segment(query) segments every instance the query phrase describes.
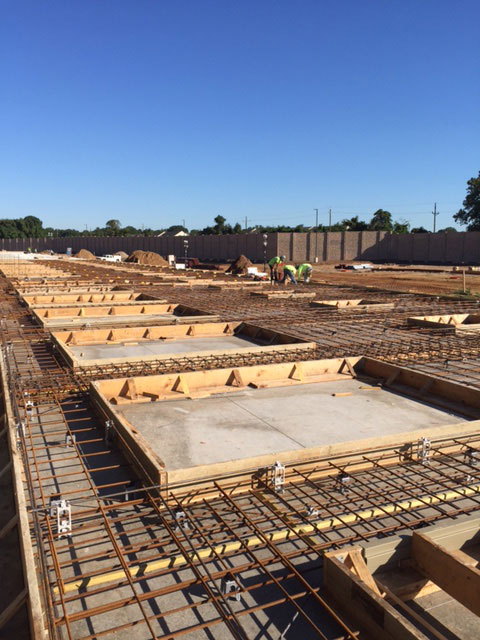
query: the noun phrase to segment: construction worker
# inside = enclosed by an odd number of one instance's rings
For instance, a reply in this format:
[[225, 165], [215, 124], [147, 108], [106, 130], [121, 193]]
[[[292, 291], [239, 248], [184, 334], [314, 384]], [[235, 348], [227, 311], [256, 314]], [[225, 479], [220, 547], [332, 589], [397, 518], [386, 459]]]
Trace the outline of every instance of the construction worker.
[[307, 263], [303, 263], [298, 266], [298, 278], [299, 282], [302, 276], [303, 275], [305, 284], [309, 282], [313, 271], [311, 264]]
[[285, 262], [286, 258], [285, 256], [274, 256], [268, 263], [270, 270], [270, 282], [277, 282], [279, 278], [278, 272], [278, 268], [280, 264]]
[[297, 271], [294, 265], [284, 265], [283, 270], [283, 278], [281, 282], [283, 284], [287, 283], [286, 282], [287, 276], [289, 277], [292, 283], [292, 284], [296, 285], [297, 284], [296, 277]]

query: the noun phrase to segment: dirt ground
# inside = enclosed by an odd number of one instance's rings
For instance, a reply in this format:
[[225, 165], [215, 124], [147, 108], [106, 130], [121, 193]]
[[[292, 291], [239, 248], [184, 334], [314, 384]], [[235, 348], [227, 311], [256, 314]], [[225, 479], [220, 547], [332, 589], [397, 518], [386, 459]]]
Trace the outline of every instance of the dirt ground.
[[[443, 295], [462, 295], [463, 289], [463, 276], [461, 271], [454, 272], [452, 266], [398, 265], [375, 265], [373, 271], [336, 270], [334, 264], [313, 264], [313, 279], [318, 282], [324, 282], [328, 284], [368, 286], [408, 293], [423, 293]], [[468, 267], [465, 274], [465, 289], [473, 296], [480, 295], [480, 272], [468, 272]], [[258, 264], [259, 271], [263, 268], [263, 264]]]
[[[337, 284], [370, 286], [410, 293], [449, 294], [461, 294], [463, 290], [463, 274], [459, 272], [454, 272], [447, 267], [422, 267], [400, 267], [397, 272], [393, 266], [383, 269], [371, 271], [342, 271], [334, 269], [332, 265], [314, 265], [313, 278], [318, 281], [323, 280], [328, 283]], [[465, 289], [470, 290], [471, 294], [480, 294], [480, 274], [476, 272], [472, 273], [465, 272]]]

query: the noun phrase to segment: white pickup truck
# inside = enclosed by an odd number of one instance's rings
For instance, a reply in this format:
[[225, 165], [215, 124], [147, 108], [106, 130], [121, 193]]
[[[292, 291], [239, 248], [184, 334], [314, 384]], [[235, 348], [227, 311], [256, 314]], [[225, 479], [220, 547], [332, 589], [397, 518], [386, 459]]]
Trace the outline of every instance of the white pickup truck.
[[111, 262], [121, 262], [121, 256], [119, 255], [114, 255], [106, 254], [108, 255], [100, 256], [99, 259], [101, 260]]

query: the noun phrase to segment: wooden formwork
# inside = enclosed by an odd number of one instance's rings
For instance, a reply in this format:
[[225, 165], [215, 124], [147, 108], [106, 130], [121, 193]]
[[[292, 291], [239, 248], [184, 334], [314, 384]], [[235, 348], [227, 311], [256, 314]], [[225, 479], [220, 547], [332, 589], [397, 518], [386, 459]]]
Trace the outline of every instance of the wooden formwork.
[[256, 296], [268, 299], [307, 299], [315, 297], [316, 293], [308, 292], [286, 291], [256, 291], [249, 294], [253, 296]]
[[450, 328], [456, 331], [480, 331], [480, 314], [470, 313], [461, 313], [459, 314], [452, 314], [421, 316], [408, 317], [408, 324], [411, 325], [427, 328], [443, 328], [441, 329]]
[[153, 318], [166, 317], [168, 323], [188, 318], [195, 322], [205, 319], [213, 320], [217, 317], [202, 313], [195, 309], [174, 303], [161, 303], [156, 300], [142, 302], [139, 304], [135, 302], [122, 304], [101, 306], [86, 305], [52, 308], [36, 308], [30, 309], [35, 320], [46, 328], [65, 325], [70, 326], [89, 324], [107, 324], [117, 318], [124, 318], [126, 323], [145, 324], [149, 317]]
[[141, 292], [135, 292], [132, 290], [126, 291], [114, 291], [94, 293], [62, 293], [43, 294], [23, 295], [22, 297], [25, 303], [30, 307], [45, 306], [52, 306], [86, 304], [111, 304], [140, 301], [153, 300], [160, 302], [158, 299]]
[[[378, 540], [327, 552], [324, 559], [324, 586], [330, 597], [343, 609], [348, 610], [353, 621], [371, 637], [387, 637], [398, 640], [424, 640], [431, 637], [441, 639], [445, 638], [432, 624], [433, 620], [430, 615], [422, 615], [421, 610], [413, 605], [418, 599], [442, 590], [476, 615], [480, 617], [480, 570], [478, 566], [478, 545], [480, 541], [480, 518], [472, 516], [461, 516], [457, 521], [432, 525], [424, 529], [393, 537], [386, 541]], [[359, 607], [356, 603], [360, 595], [363, 602], [368, 607]]]
[[[236, 348], [229, 348], [213, 350], [198, 350], [181, 354], [183, 358], [241, 354], [261, 352], [285, 351], [291, 349], [311, 349], [315, 347], [315, 343], [305, 341], [285, 333], [272, 330], [241, 322], [212, 323], [206, 323], [135, 327], [111, 329], [88, 329], [77, 331], [61, 331], [52, 333], [52, 338], [66, 361], [73, 368], [91, 366], [105, 366], [109, 364], [137, 362], [138, 360], [149, 361], [174, 358], [178, 355], [174, 347], [174, 341], [214, 337], [218, 338], [234, 336], [248, 340], [251, 344]], [[127, 357], [109, 357], [86, 360], [77, 358], [70, 347], [101, 345], [116, 345], [133, 346], [152, 341], [167, 341], [173, 343], [172, 351], [163, 355], [156, 354]]]
[[390, 303], [381, 301], [365, 299], [341, 299], [337, 300], [315, 300], [310, 303], [312, 307], [319, 307], [328, 308], [332, 307], [340, 310], [345, 309], [363, 311], [375, 311], [385, 309], [390, 309], [394, 307], [394, 302]]
[[[181, 469], [169, 470], [143, 437], [116, 407], [136, 403], [162, 402], [181, 399], [202, 399], [221, 394], [237, 392], [242, 389], [262, 389], [313, 383], [349, 380], [355, 377], [374, 379], [389, 389], [410, 397], [425, 401], [425, 389], [429, 389], [428, 402], [434, 406], [438, 406], [473, 417], [480, 417], [480, 391], [431, 377], [421, 373], [361, 356], [347, 358], [286, 363], [260, 366], [244, 367], [143, 377], [124, 378], [92, 382], [90, 389], [91, 398], [95, 406], [114, 423], [121, 437], [132, 451], [137, 451], [148, 471], [148, 479], [158, 484], [199, 480], [231, 471], [238, 473], [268, 465], [278, 460], [285, 464], [294, 460], [306, 460], [318, 457], [320, 448], [324, 454], [328, 448], [316, 447], [284, 452]], [[439, 434], [440, 428], [421, 430], [424, 437], [431, 431]], [[448, 427], [450, 433], [458, 427], [459, 432], [466, 427], [462, 424]], [[374, 442], [361, 441], [358, 447], [374, 446]], [[375, 442], [381, 442], [383, 438], [374, 438]]]

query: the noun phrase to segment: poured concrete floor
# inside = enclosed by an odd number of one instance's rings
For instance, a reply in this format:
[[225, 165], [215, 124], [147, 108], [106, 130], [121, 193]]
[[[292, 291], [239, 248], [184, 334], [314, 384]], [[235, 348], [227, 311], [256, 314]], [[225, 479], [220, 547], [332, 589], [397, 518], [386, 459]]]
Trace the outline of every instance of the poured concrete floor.
[[[203, 399], [120, 405], [116, 408], [144, 437], [164, 462], [167, 469], [173, 470], [279, 452], [367, 438], [456, 423], [466, 419], [425, 404], [355, 380], [347, 380], [267, 389], [251, 389]], [[331, 394], [349, 392], [353, 395], [336, 397]]]
[[156, 340], [117, 344], [82, 345], [78, 346], [67, 345], [76, 359], [80, 362], [88, 360], [109, 360], [115, 358], [135, 358], [140, 359], [144, 357], [161, 356], [166, 354], [224, 350], [230, 349], [235, 350], [250, 347], [257, 344], [247, 338], [225, 335], [224, 336], [189, 338], [162, 341]]
[[144, 325], [147, 323], [151, 325], [166, 324], [173, 324], [177, 322], [182, 324], [202, 321], [204, 319], [211, 322], [216, 320], [216, 316], [177, 316], [174, 314], [131, 314], [119, 315], [97, 316], [63, 316], [42, 319], [43, 324], [46, 328], [65, 327], [73, 328], [84, 326], [96, 327], [105, 326], [111, 327], [117, 324], [137, 325], [139, 324]]

